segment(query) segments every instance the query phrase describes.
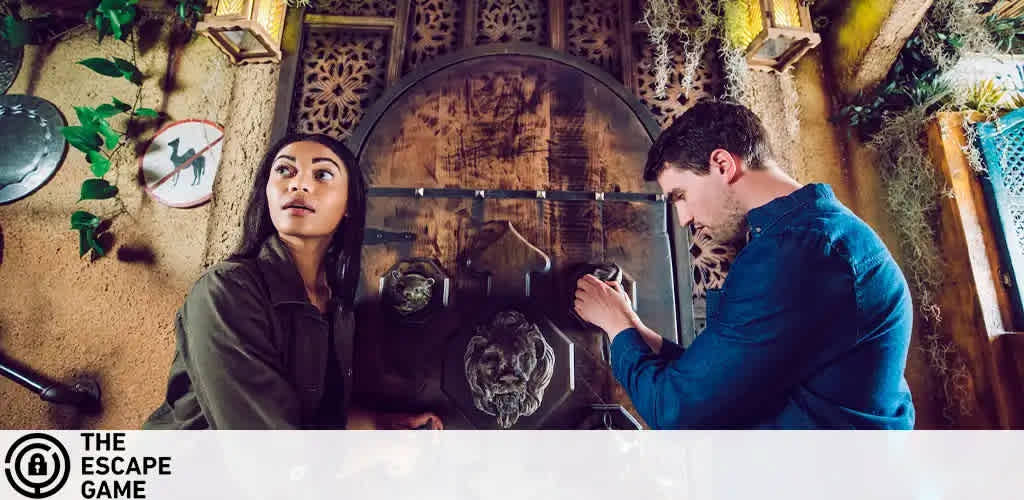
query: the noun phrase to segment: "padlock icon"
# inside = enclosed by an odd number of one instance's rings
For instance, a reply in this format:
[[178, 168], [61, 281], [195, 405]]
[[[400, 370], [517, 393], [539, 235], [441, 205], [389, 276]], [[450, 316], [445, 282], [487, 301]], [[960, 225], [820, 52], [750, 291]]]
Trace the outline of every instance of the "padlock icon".
[[43, 476], [48, 475], [48, 468], [43, 456], [41, 453], [37, 453], [30, 458], [29, 465], [29, 476]]

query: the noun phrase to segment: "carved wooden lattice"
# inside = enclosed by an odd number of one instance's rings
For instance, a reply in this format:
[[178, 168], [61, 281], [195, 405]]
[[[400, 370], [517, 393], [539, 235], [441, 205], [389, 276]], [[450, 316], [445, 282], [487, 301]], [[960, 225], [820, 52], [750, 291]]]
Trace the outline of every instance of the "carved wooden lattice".
[[419, 65], [436, 57], [451, 52], [457, 48], [458, 39], [457, 35], [461, 19], [462, 0], [415, 0], [413, 7], [413, 18], [410, 35], [408, 41], [404, 71], [408, 72]]
[[394, 17], [397, 12], [397, 0], [314, 0], [311, 3], [310, 12], [322, 14], [353, 16], [365, 16]]
[[477, 24], [476, 44], [512, 42], [530, 42], [546, 44], [547, 38], [547, 10], [546, 6], [547, 0], [479, 0], [479, 5]]
[[567, 32], [568, 52], [581, 57], [596, 65], [600, 66], [613, 75], [619, 75], [621, 71], [620, 28], [620, 0], [570, 0], [568, 6]]
[[646, 34], [637, 34], [634, 43], [634, 58], [635, 62], [633, 71], [636, 92], [641, 101], [652, 111], [662, 128], [667, 128], [675, 118], [701, 100], [714, 99], [720, 92], [720, 69], [712, 47], [705, 48], [705, 56], [690, 87], [684, 89], [681, 85], [684, 56], [681, 45], [675, 42], [670, 45], [673, 66], [666, 92], [666, 99], [654, 98], [655, 86], [654, 48], [646, 40]]
[[715, 241], [712, 235], [708, 234], [704, 228], [693, 235], [693, 243], [690, 250], [694, 267], [693, 280], [694, 278], [693, 299], [702, 298], [706, 296], [707, 289], [714, 289], [721, 288], [729, 271], [730, 265], [738, 251], [735, 247]]
[[293, 107], [293, 131], [305, 133], [323, 133], [339, 139], [347, 138], [355, 128], [359, 119], [385, 88], [385, 78], [387, 55], [386, 35], [377, 33], [310, 30], [306, 36], [302, 56], [301, 76], [296, 87], [296, 101]]

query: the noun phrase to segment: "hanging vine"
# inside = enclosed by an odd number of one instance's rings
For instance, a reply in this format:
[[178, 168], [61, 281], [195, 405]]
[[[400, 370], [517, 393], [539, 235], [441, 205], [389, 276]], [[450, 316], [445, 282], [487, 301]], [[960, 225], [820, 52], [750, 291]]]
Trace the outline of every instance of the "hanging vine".
[[970, 113], [981, 113], [994, 119], [1000, 111], [1003, 93], [990, 82], [981, 82], [967, 87], [951, 86], [946, 75], [966, 52], [992, 54], [1015, 50], [1024, 31], [1024, 18], [1001, 19], [985, 12], [995, 2], [977, 3], [970, 0], [935, 0], [925, 17], [899, 54], [885, 81], [872, 94], [860, 94], [848, 105], [842, 108], [836, 119], [851, 127], [880, 155], [880, 170], [886, 191], [886, 204], [903, 250], [903, 265], [924, 321], [921, 327], [925, 355], [936, 379], [940, 382], [945, 403], [943, 414], [950, 425], [973, 412], [968, 386], [970, 382], [964, 357], [952, 342], [936, 333], [943, 314], [936, 298], [942, 287], [947, 285], [944, 261], [936, 239], [936, 232], [939, 203], [948, 190], [937, 178], [923, 142], [926, 124], [940, 111], [963, 111], [968, 139], [962, 148], [975, 170], [983, 169], [981, 156], [974, 145], [974, 126], [965, 122]]

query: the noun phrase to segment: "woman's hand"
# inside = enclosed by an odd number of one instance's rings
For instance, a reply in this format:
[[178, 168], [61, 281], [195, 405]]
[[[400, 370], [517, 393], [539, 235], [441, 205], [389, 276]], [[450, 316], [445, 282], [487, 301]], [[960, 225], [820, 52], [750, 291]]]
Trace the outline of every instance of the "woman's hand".
[[439, 430], [443, 430], [443, 424], [440, 418], [436, 414], [429, 412], [417, 414], [401, 413], [389, 413], [381, 412], [375, 414], [374, 423], [376, 429], [389, 430], [414, 430], [418, 429]]

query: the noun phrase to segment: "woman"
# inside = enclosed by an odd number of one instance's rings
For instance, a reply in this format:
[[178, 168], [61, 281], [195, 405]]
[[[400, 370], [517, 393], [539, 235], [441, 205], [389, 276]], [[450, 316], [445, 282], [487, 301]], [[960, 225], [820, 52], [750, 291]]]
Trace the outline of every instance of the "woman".
[[413, 414], [374, 413], [349, 407], [352, 384], [353, 301], [358, 283], [366, 204], [365, 183], [352, 153], [342, 143], [323, 135], [288, 136], [270, 148], [258, 171], [245, 214], [242, 241], [236, 254], [209, 269], [194, 286], [176, 317], [176, 350], [164, 403], [143, 426], [148, 429], [212, 428], [217, 429], [360, 428], [441, 428], [440, 419], [431, 413]]

